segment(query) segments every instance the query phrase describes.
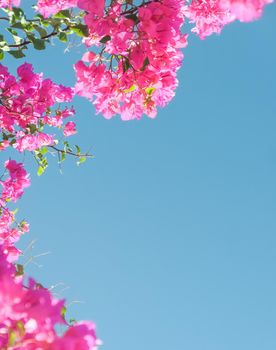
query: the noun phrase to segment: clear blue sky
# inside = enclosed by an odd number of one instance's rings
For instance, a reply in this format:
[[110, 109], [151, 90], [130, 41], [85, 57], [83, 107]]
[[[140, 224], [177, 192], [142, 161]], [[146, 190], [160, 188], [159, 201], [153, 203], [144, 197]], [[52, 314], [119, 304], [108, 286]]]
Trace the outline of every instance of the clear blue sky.
[[[227, 27], [220, 36], [214, 36], [204, 41], [194, 38], [185, 52], [185, 61], [179, 75], [180, 84], [175, 100], [153, 120], [147, 119], [127, 123], [116, 119], [108, 121], [100, 116], [95, 116], [93, 107], [84, 99], [76, 98], [78, 133], [72, 140], [84, 149], [91, 148], [97, 158], [80, 167], [75, 166], [73, 161], [66, 161], [61, 175], [54, 160], [45, 175], [38, 179], [32, 171], [32, 184], [19, 204], [19, 216], [28, 218], [32, 232], [24, 238], [23, 246], [35, 238], [37, 242], [34, 254], [51, 250], [51, 255], [37, 259], [44, 267], [31, 266], [28, 270], [47, 286], [62, 282], [71, 288], [61, 293], [68, 301], [79, 300], [85, 302], [69, 306], [70, 314], [79, 319], [95, 319], [106, 350], [276, 350], [276, 257], [275, 253], [276, 239], [276, 88], [276, 5], [271, 5], [261, 21], [245, 25], [237, 23]], [[74, 76], [71, 67], [80, 55], [81, 49], [77, 48], [64, 56], [59, 46], [44, 52], [37, 52], [31, 55], [36, 68], [59, 82], [73, 84]], [[14, 68], [15, 61], [9, 61]]]

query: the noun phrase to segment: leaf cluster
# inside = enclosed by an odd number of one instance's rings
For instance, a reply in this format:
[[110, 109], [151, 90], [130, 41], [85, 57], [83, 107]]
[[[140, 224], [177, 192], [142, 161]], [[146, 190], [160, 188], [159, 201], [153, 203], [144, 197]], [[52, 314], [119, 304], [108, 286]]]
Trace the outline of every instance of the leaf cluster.
[[4, 32], [9, 34], [7, 39], [4, 34], [0, 34], [0, 60], [4, 59], [5, 53], [11, 54], [15, 58], [20, 58], [25, 57], [25, 52], [30, 44], [35, 50], [43, 50], [46, 48], [46, 44], [50, 43], [51, 38], [56, 38], [65, 44], [68, 40], [68, 36], [74, 34], [81, 38], [88, 36], [88, 28], [83, 22], [84, 12], [79, 12], [75, 13], [71, 10], [64, 10], [59, 12], [52, 17], [46, 18], [39, 14], [36, 14], [32, 19], [28, 19], [24, 11], [20, 8], [15, 8], [9, 9], [1, 9], [6, 13], [6, 17], [1, 17], [1, 21], [6, 21], [7, 25]]

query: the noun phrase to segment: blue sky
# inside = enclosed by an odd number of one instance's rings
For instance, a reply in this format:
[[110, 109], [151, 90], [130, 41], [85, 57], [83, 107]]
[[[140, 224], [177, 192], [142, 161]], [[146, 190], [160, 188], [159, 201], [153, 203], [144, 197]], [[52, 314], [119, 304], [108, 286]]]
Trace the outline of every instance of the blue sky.
[[[27, 218], [31, 225], [31, 233], [25, 236], [21, 246], [27, 245], [32, 239], [38, 239], [32, 255], [48, 251], [52, 254], [35, 260], [44, 267], [29, 266], [28, 271], [47, 286], [62, 282], [71, 288], [60, 293], [71, 302], [76, 300], [84, 302], [70, 304], [69, 313], [77, 319], [93, 319], [97, 323], [99, 336], [104, 340], [104, 350], [187, 350], [276, 350], [275, 326], [276, 295], [275, 268], [276, 223], [275, 219], [276, 201], [276, 92], [275, 88], [276, 74], [276, 6], [268, 7], [262, 20], [247, 25], [236, 23], [225, 28], [222, 34], [202, 41], [194, 37], [185, 51], [184, 64], [179, 73], [180, 84], [174, 101], [159, 113], [155, 120], [145, 119], [125, 123], [118, 118], [108, 121], [94, 113], [94, 109], [87, 100], [75, 98], [79, 134], [71, 139], [85, 149], [90, 148], [97, 158], [79, 167], [69, 160], [64, 164], [62, 176], [54, 159], [44, 176], [38, 178], [30, 161], [32, 184], [19, 204], [19, 216]], [[33, 52], [30, 58], [37, 70], [59, 82], [73, 84], [72, 64], [82, 55], [80, 47], [65, 55], [59, 45], [44, 52]], [[16, 61], [8, 61], [13, 68]]]

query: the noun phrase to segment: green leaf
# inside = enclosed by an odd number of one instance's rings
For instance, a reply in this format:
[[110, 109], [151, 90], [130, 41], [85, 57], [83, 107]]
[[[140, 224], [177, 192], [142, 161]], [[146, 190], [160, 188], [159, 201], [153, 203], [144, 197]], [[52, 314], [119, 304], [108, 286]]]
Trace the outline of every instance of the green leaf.
[[45, 158], [44, 157], [41, 161], [41, 165], [46, 169], [46, 168], [48, 165], [47, 159]]
[[122, 90], [126, 93], [131, 92], [135, 90], [137, 86], [134, 84], [128, 89], [124, 90]]
[[7, 32], [8, 31], [13, 35], [17, 36], [18, 34], [14, 29], [10, 28], [6, 28]]
[[70, 147], [69, 142], [67, 141], [65, 141], [63, 142], [66, 149]]
[[100, 41], [100, 42], [104, 44], [105, 43], [111, 40], [111, 36], [109, 35], [107, 35], [103, 37]]
[[67, 310], [65, 306], [63, 306], [61, 310], [61, 316], [64, 320], [65, 318], [66, 312]]
[[78, 155], [79, 154], [81, 153], [80, 147], [77, 145], [75, 145], [75, 147]]
[[36, 156], [36, 158], [38, 158], [41, 162], [43, 158], [43, 156], [40, 151], [34, 151]]
[[77, 162], [77, 165], [79, 165], [85, 162], [87, 159], [86, 157], [80, 157]]
[[47, 22], [52, 26], [55, 28], [58, 28], [60, 26], [61, 20], [57, 18], [56, 18], [51, 17], [47, 19]]
[[134, 21], [135, 24], [138, 24], [140, 21], [136, 14], [131, 14], [124, 17], [126, 17], [126, 18], [131, 20]]
[[48, 151], [47, 147], [42, 147], [40, 150], [41, 154], [44, 155], [48, 152]]
[[26, 33], [34, 31], [35, 28], [33, 24], [28, 22], [25, 24], [21, 22], [24, 26], [24, 30]]
[[50, 26], [50, 23], [46, 20], [42, 20], [41, 23], [45, 28], [46, 26], [46, 28]]
[[1, 50], [5, 51], [9, 51], [10, 49], [6, 40], [5, 41], [2, 35], [0, 37], [0, 46]]
[[9, 142], [10, 146], [14, 146], [12, 145], [16, 143], [16, 139], [13, 139]]
[[62, 151], [61, 154], [61, 161], [59, 162], [63, 162], [65, 160], [66, 156], [66, 152], [64, 151]]
[[25, 27], [21, 22], [17, 22], [15, 23], [10, 27], [24, 30], [25, 28]]
[[8, 344], [9, 347], [13, 347], [16, 343], [16, 337], [17, 339], [16, 332], [13, 330], [12, 329], [9, 333]]
[[23, 16], [24, 18], [24, 12], [21, 8], [15, 7], [12, 8], [13, 14], [14, 17], [16, 17], [14, 18], [18, 20], [22, 18]]
[[153, 87], [149, 87], [145, 89], [146, 93], [151, 96], [152, 94], [156, 89]]
[[0, 59], [1, 61], [4, 57], [4, 51], [0, 49]]
[[76, 24], [78, 25], [75, 25], [69, 28], [74, 32], [74, 33], [81, 37], [87, 37], [89, 34], [88, 27], [86, 25], [80, 24]]
[[36, 14], [34, 18], [37, 19], [44, 20], [44, 17], [40, 14]]
[[146, 67], [150, 64], [150, 62], [148, 58], [149, 57], [146, 57], [143, 63], [143, 65], [141, 69], [141, 71], [144, 71]]
[[40, 37], [41, 38], [46, 37], [48, 34], [48, 32], [43, 28], [37, 25], [34, 26], [34, 27], [37, 32], [39, 33]]
[[45, 41], [41, 39], [35, 39], [31, 42], [33, 42], [33, 45], [36, 50], [44, 50], [45, 48]]
[[130, 67], [131, 69], [131, 66], [128, 59], [125, 59], [123, 62], [123, 70], [124, 74]]
[[66, 33], [62, 32], [61, 32], [58, 37], [61, 42], [67, 42], [67, 37]]
[[25, 57], [25, 55], [22, 50], [21, 48], [20, 50], [10, 51], [7, 52], [12, 55], [14, 57], [18, 59], [21, 58]]
[[16, 35], [13, 35], [13, 39], [16, 45], [20, 45], [23, 41], [22, 38]]
[[7, 45], [3, 46], [2, 45], [1, 49], [6, 52], [10, 51], [10, 47]]
[[23, 337], [25, 334], [25, 327], [23, 322], [22, 321], [18, 321], [16, 325], [17, 328], [19, 332], [20, 337]]
[[53, 16], [53, 17], [58, 18], [65, 18], [69, 19], [71, 18], [71, 14], [69, 10], [64, 10], [60, 11]]
[[37, 39], [34, 35], [29, 33], [30, 34], [27, 34], [28, 39], [33, 43], [33, 45], [36, 50], [41, 50], [45, 49], [45, 41], [41, 39]]
[[29, 124], [28, 127], [30, 131], [31, 134], [33, 134], [37, 131], [37, 127], [36, 124]]
[[44, 173], [45, 169], [43, 166], [39, 166], [37, 171], [37, 175], [40, 176]]
[[16, 215], [19, 209], [17, 207], [16, 209], [12, 211], [13, 215]]

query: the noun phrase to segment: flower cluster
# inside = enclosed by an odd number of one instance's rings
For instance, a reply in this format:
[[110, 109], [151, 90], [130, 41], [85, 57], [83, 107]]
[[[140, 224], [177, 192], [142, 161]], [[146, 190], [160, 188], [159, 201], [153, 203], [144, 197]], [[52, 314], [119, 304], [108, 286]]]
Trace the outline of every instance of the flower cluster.
[[191, 30], [194, 32], [202, 39], [214, 33], [219, 34], [224, 26], [235, 20], [239, 20], [242, 22], [247, 22], [255, 20], [261, 16], [265, 5], [271, 2], [271, 0], [192, 0], [190, 4], [186, 8], [184, 12], [186, 17], [190, 20], [191, 23], [195, 23], [195, 27]]
[[183, 11], [185, 3], [181, 0], [165, 0], [144, 2], [139, 5], [134, 5], [127, 2], [123, 4], [119, 1], [115, 1], [105, 10], [105, 0], [98, 0], [94, 3], [87, 0], [78, 0], [78, 6], [87, 12], [85, 22], [89, 29], [89, 36], [84, 42], [89, 48], [93, 45], [96, 49], [85, 54], [82, 61], [77, 62], [75, 66], [77, 78], [76, 93], [92, 100], [98, 113], [102, 113], [106, 118], [110, 118], [116, 114], [120, 114], [123, 120], [138, 119], [144, 114], [152, 118], [156, 116], [156, 106], [164, 107], [173, 97], [178, 83], [176, 73], [181, 64], [182, 54], [179, 48], [187, 46], [186, 35], [181, 34], [181, 27], [184, 21]]
[[18, 7], [20, 4], [20, 0], [0, 0], [0, 8], [12, 8], [10, 7], [14, 6]]
[[64, 301], [54, 299], [50, 292], [32, 279], [31, 278], [26, 286], [22, 276], [17, 276], [15, 266], [7, 261], [0, 245], [0, 283], [1, 287], [0, 292], [0, 349], [16, 350], [20, 349], [29, 350], [58, 350], [62, 349], [79, 350], [96, 350], [99, 343], [95, 331], [95, 325], [90, 322], [81, 322], [69, 327], [63, 335], [59, 336], [54, 328], [59, 324], [66, 325], [66, 322], [63, 316], [64, 312]]
[[272, 2], [272, 0], [221, 0], [221, 5], [222, 9], [229, 11], [234, 18], [235, 19], [239, 20], [242, 22], [248, 22], [256, 20], [260, 18], [263, 12], [263, 10], [264, 6]]
[[[39, 149], [43, 146], [53, 145], [55, 142], [54, 135], [43, 131], [46, 126], [62, 129], [64, 119], [74, 114], [74, 110], [67, 108], [61, 109], [58, 106], [51, 114], [51, 109], [56, 103], [71, 102], [73, 95], [73, 89], [55, 84], [49, 79], [43, 79], [43, 74], [34, 74], [32, 65], [26, 63], [17, 68], [18, 79], [9, 73], [7, 68], [0, 64], [0, 128], [3, 138], [0, 144], [1, 149], [11, 146], [21, 152], [25, 150], [33, 151]], [[64, 135], [68, 137], [68, 126], [65, 126]], [[74, 123], [70, 122], [70, 130], [72, 130]]]
[[28, 175], [26, 171], [23, 167], [23, 163], [18, 163], [13, 160], [9, 160], [5, 162], [5, 167], [9, 173], [9, 177], [4, 181], [0, 181], [3, 188], [1, 198], [1, 202], [7, 202], [11, 200], [15, 202], [22, 196], [24, 189], [30, 185], [30, 181]]
[[[96, 108], [97, 113], [102, 113], [107, 119], [119, 113], [123, 120], [138, 119], [144, 114], [152, 118], [156, 116], [158, 106], [163, 107], [173, 98], [178, 83], [176, 73], [181, 65], [183, 55], [180, 49], [187, 46], [187, 35], [181, 32], [185, 17], [196, 26], [191, 30], [203, 39], [213, 33], [219, 33], [225, 25], [237, 19], [244, 22], [255, 20], [261, 16], [264, 6], [273, 0], [151, 0], [138, 2], [115, 0], [110, 2], [105, 0], [38, 0], [36, 9], [46, 18], [64, 9], [78, 8], [86, 13], [84, 20], [89, 32], [84, 41], [89, 50], [75, 65], [77, 80], [76, 87], [76, 93], [93, 101]], [[20, 151], [26, 147], [34, 149], [39, 146], [53, 142], [53, 138], [43, 135], [28, 136], [16, 145]], [[19, 0], [0, 0], [4, 7], [19, 4]], [[70, 135], [76, 131], [70, 122], [63, 135]], [[62, 32], [60, 38], [66, 41], [66, 34]], [[65, 21], [67, 30], [71, 24]], [[69, 16], [73, 16], [74, 10]]]
[[[5, 161], [5, 167], [6, 171], [1, 178], [6, 177], [1, 183], [3, 188], [0, 199], [0, 287], [0, 349], [19, 350], [19, 349], [30, 350], [58, 350], [62, 349], [81, 350], [96, 350], [100, 342], [96, 336], [94, 323], [88, 322], [82, 322], [76, 323], [72, 326], [68, 325], [64, 318], [65, 311], [64, 300], [57, 300], [51, 295], [50, 291], [43, 287], [32, 279], [26, 284], [24, 283], [23, 270], [18, 269], [12, 262], [16, 262], [19, 256], [20, 252], [14, 245], [21, 235], [28, 230], [28, 224], [24, 221], [15, 225], [15, 213], [9, 210], [7, 204], [11, 201], [16, 202], [22, 195], [25, 188], [30, 185], [30, 181], [22, 163], [18, 163], [13, 160]], [[69, 326], [63, 335], [57, 335], [56, 328], [57, 324]], [[23, 265], [16, 264], [18, 267]]]
[[[97, 112], [109, 119], [118, 113], [123, 120], [140, 119], [144, 113], [151, 118], [156, 117], [157, 107], [164, 107], [173, 97], [178, 83], [176, 74], [181, 65], [183, 55], [180, 49], [187, 46], [187, 34], [181, 33], [185, 17], [196, 26], [191, 30], [203, 39], [213, 33], [219, 33], [225, 25], [235, 20], [246, 22], [258, 19], [269, 0], [143, 0], [139, 1], [125, 0], [38, 0], [36, 8], [44, 17], [38, 15], [34, 21], [26, 19], [22, 14], [22, 10], [13, 11], [12, 6], [19, 6], [21, 0], [0, 0], [0, 8], [4, 8], [8, 16], [1, 18], [9, 22], [12, 28], [8, 28], [16, 42], [13, 46], [1, 38], [0, 45], [0, 55], [14, 47], [20, 48], [9, 53], [19, 57], [28, 42], [33, 43], [35, 48], [42, 49], [48, 37], [58, 36], [61, 41], [67, 41], [67, 32], [75, 32], [82, 36], [86, 36], [84, 40], [87, 50], [82, 59], [75, 64], [77, 82], [74, 89], [55, 84], [51, 79], [43, 79], [43, 75], [34, 73], [32, 65], [25, 63], [17, 69], [18, 78], [9, 73], [7, 68], [0, 64], [0, 151], [10, 147], [20, 152], [27, 151], [33, 152], [39, 164], [38, 174], [42, 174], [48, 162], [44, 156], [49, 147], [59, 152], [60, 160], [64, 160], [66, 152], [79, 158], [82, 163], [87, 155], [81, 155], [78, 145], [74, 154], [67, 141], [63, 141], [64, 149], [56, 149], [56, 131], [60, 130], [63, 136], [67, 137], [76, 133], [76, 126], [74, 121], [64, 121], [75, 114], [73, 108], [63, 107], [62, 103], [71, 102], [75, 93], [92, 100]], [[0, 349], [11, 350], [58, 350], [62, 349], [75, 350], [96, 350], [100, 342], [97, 338], [94, 324], [90, 322], [80, 322], [70, 326], [66, 323], [64, 315], [64, 300], [56, 300], [49, 291], [33, 280], [24, 281], [24, 273], [22, 265], [16, 263], [21, 252], [15, 245], [21, 235], [30, 230], [27, 221], [16, 222], [15, 213], [8, 206], [10, 202], [16, 202], [30, 184], [29, 177], [22, 164], [9, 159], [4, 165], [5, 171], [0, 180], [2, 188], [0, 196]], [[77, 7], [82, 11], [77, 22], [69, 22], [75, 11], [66, 11], [52, 19], [47, 17], [69, 8]], [[62, 336], [56, 333], [56, 325], [64, 325], [69, 326]], [[19, 38], [14, 28], [24, 30], [28, 40]], [[47, 27], [50, 23], [54, 31], [48, 33], [43, 26]], [[39, 39], [32, 34], [35, 29], [40, 35]], [[81, 21], [85, 12], [85, 26]], [[57, 26], [57, 18], [61, 20]]]
[[58, 12], [62, 10], [74, 7], [76, 7], [77, 3], [77, 0], [38, 0], [37, 4], [37, 8], [40, 13], [45, 17], [49, 17], [49, 16]]
[[23, 233], [28, 231], [29, 227], [25, 220], [15, 225], [15, 217], [14, 213], [6, 205], [11, 201], [15, 202], [22, 196], [24, 189], [30, 185], [30, 181], [27, 173], [23, 167], [23, 163], [18, 163], [14, 160], [10, 160], [5, 162], [5, 169], [9, 173], [6, 179], [0, 182], [2, 186], [2, 191], [0, 199], [0, 245], [7, 257], [7, 261], [14, 261], [18, 259], [20, 252], [14, 245], [18, 240]]

